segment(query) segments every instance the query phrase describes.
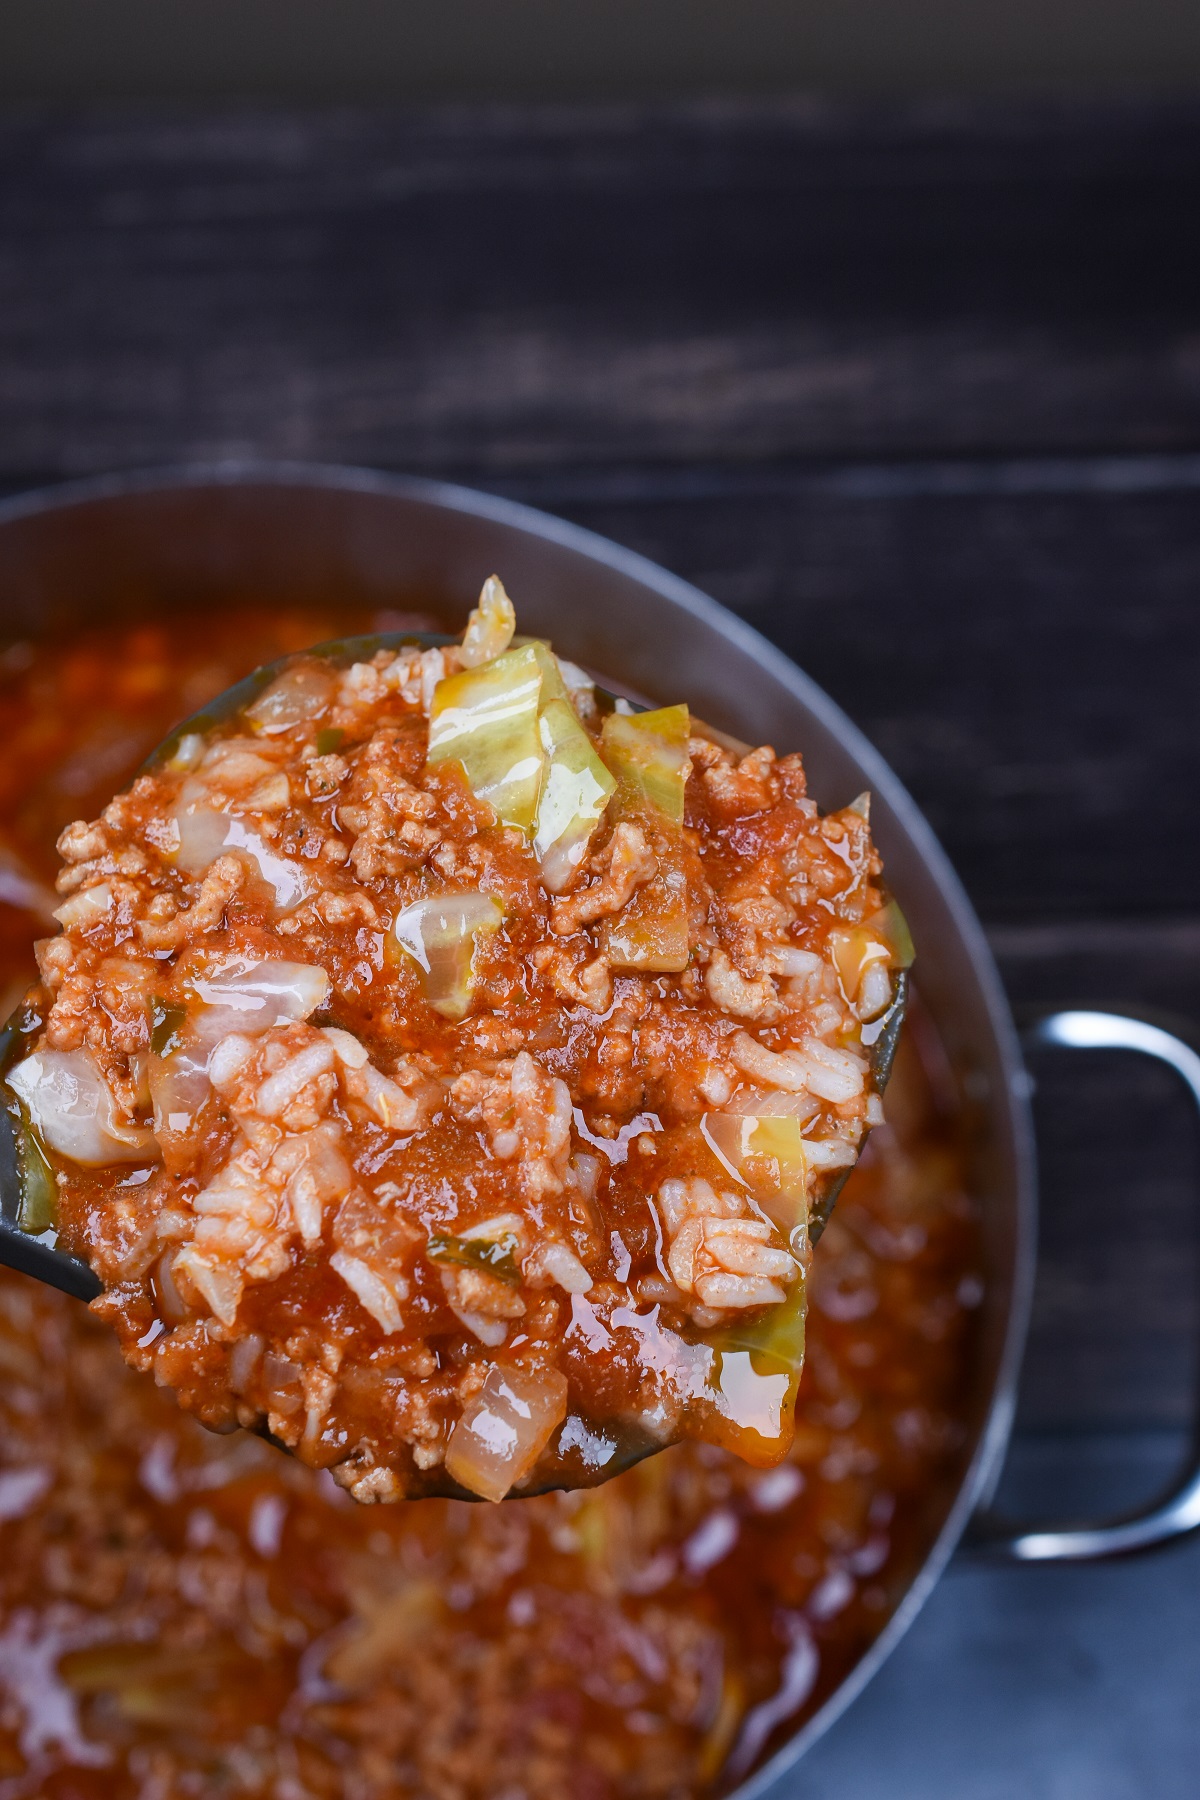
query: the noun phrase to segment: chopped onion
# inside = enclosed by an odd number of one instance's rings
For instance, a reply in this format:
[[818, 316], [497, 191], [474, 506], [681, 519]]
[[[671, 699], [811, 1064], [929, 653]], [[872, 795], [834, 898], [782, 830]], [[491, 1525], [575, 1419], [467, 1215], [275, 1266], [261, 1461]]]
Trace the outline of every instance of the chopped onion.
[[243, 853], [254, 863], [260, 876], [273, 891], [277, 909], [284, 913], [291, 911], [307, 897], [310, 891], [310, 883], [304, 871], [296, 864], [270, 851], [260, 836], [238, 819], [230, 817], [224, 847]]
[[77, 892], [53, 911], [53, 917], [65, 930], [84, 929], [107, 916], [112, 909], [113, 897], [111, 885], [105, 881]]
[[170, 858], [186, 874], [193, 877], [202, 876], [225, 848], [230, 817], [205, 803], [180, 803], [173, 815], [180, 842]]
[[26, 1058], [7, 1074], [7, 1082], [26, 1108], [34, 1128], [48, 1148], [83, 1166], [103, 1166], [125, 1162], [144, 1162], [158, 1154], [153, 1131], [120, 1120], [115, 1096], [89, 1050], [41, 1051]]
[[491, 1369], [477, 1395], [469, 1402], [449, 1437], [445, 1462], [447, 1473], [461, 1486], [487, 1500], [498, 1502], [531, 1471], [554, 1431], [567, 1414], [567, 1380], [557, 1369], [495, 1364]]
[[327, 1002], [330, 989], [329, 975], [317, 966], [275, 959], [258, 961], [238, 957], [203, 974], [186, 978], [186, 985], [202, 1004], [189, 1014], [190, 1031], [205, 1043], [214, 1044], [230, 1032], [257, 1033], [292, 1021], [305, 1020]]
[[398, 914], [391, 928], [399, 945], [420, 967], [425, 995], [434, 1009], [450, 1019], [461, 1019], [468, 1009], [473, 988], [472, 969], [477, 934], [497, 930], [504, 916], [496, 901], [475, 890], [417, 901]]
[[294, 909], [310, 892], [310, 882], [300, 866], [270, 850], [261, 836], [236, 816], [220, 812], [207, 804], [191, 802], [178, 806], [173, 816], [179, 835], [179, 844], [171, 859], [187, 874], [194, 877], [202, 876], [221, 853], [230, 850], [240, 853], [254, 865], [257, 873], [273, 890], [277, 909], [285, 913]]
[[278, 766], [274, 758], [265, 754], [253, 735], [215, 739], [208, 744], [203, 754], [196, 779], [182, 789], [184, 799], [195, 800], [209, 794], [215, 789], [227, 794], [246, 791], [274, 771]]
[[334, 694], [334, 677], [318, 664], [304, 662], [285, 670], [245, 711], [245, 717], [255, 730], [267, 735], [284, 731], [317, 718], [328, 709]]
[[204, 1065], [205, 1057], [183, 1047], [167, 1057], [152, 1055], [149, 1061], [148, 1077], [156, 1137], [168, 1155], [168, 1163], [173, 1140], [188, 1137], [194, 1128], [200, 1113], [213, 1091]]
[[515, 610], [500, 579], [493, 574], [484, 582], [476, 608], [471, 613], [459, 653], [462, 665], [467, 668], [480, 666], [506, 651], [512, 639], [516, 624]]

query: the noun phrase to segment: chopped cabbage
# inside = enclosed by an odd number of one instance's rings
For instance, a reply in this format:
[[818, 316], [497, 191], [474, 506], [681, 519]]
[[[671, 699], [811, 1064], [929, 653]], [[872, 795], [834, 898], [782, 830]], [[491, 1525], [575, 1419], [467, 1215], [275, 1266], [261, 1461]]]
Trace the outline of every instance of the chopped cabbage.
[[30, 1055], [8, 1072], [7, 1083], [21, 1101], [38, 1136], [53, 1151], [86, 1167], [152, 1160], [158, 1155], [153, 1131], [121, 1119], [114, 1094], [91, 1053], [85, 1049], [66, 1051], [43, 1050]]
[[568, 701], [553, 698], [540, 715], [539, 729], [547, 760], [545, 782], [538, 809], [534, 845], [540, 864], [543, 884], [550, 893], [564, 892], [587, 854], [589, 843], [617, 783], [597, 754]]
[[543, 780], [545, 757], [538, 726], [543, 674], [537, 646], [527, 645], [440, 681], [433, 696], [428, 753], [429, 764], [458, 760], [473, 794], [489, 803], [504, 823], [530, 834], [534, 828]]
[[682, 824], [688, 767], [687, 746], [690, 718], [687, 706], [682, 704], [636, 714], [612, 713], [603, 721], [602, 742], [606, 760], [622, 785], [677, 825]]
[[689, 718], [687, 706], [679, 705], [639, 714], [610, 713], [603, 725], [602, 750], [618, 784], [609, 811], [614, 820], [628, 820], [640, 826], [658, 861], [658, 874], [638, 889], [619, 915], [605, 922], [600, 931], [601, 946], [611, 967], [675, 973], [686, 969], [690, 955], [688, 892], [682, 831], [684, 796], [688, 771], [687, 745]]

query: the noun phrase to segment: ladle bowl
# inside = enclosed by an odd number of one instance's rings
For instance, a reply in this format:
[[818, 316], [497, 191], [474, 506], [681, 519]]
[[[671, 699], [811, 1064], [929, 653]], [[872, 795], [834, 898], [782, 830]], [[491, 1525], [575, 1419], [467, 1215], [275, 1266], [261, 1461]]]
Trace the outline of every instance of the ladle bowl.
[[[240, 717], [300, 654], [342, 668], [370, 660], [380, 651], [395, 652], [407, 646], [438, 648], [459, 641], [450, 634], [410, 631], [377, 633], [329, 640], [260, 666], [175, 725], [146, 758], [139, 773], [151, 772], [172, 758], [184, 738], [210, 735]], [[61, 1246], [54, 1226], [35, 1233], [22, 1229], [19, 1159], [11, 1110], [0, 1104], [0, 1262], [87, 1301], [100, 1294], [101, 1284], [87, 1264]], [[882, 1093], [891, 1070], [906, 1009], [908, 972], [899, 970], [891, 1003], [873, 1027], [868, 1056], [875, 1089]], [[663, 1442], [622, 1433], [619, 1449], [604, 1470], [606, 1480], [667, 1446]], [[824, 1182], [809, 1218], [809, 1235], [814, 1242], [822, 1232], [852, 1167], [845, 1167]], [[14, 1012], [0, 1034], [0, 1071], [10, 1066], [24, 1034], [26, 1015], [23, 1005]], [[478, 1498], [447, 1476], [427, 1478], [422, 1497]], [[597, 693], [602, 709], [616, 705], [618, 683], [606, 686], [603, 674], [597, 676]], [[646, 710], [647, 701], [626, 689], [619, 695], [637, 710]], [[522, 1494], [539, 1493], [563, 1484], [553, 1482], [522, 1488]], [[283, 1450], [289, 1449], [261, 1423], [257, 1432]]]

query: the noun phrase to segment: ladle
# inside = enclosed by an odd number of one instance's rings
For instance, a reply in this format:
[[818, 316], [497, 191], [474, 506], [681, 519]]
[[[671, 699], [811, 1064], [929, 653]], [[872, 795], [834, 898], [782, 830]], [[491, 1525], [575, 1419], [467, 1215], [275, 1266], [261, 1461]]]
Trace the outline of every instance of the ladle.
[[[20, 1222], [21, 1185], [12, 1117], [6, 1107], [0, 1104], [0, 1263], [88, 1302], [101, 1292], [101, 1283], [86, 1263], [59, 1247], [57, 1231], [52, 1227], [36, 1233], [22, 1229]], [[253, 671], [174, 728], [145, 761], [140, 772], [151, 770], [172, 755], [184, 735], [206, 734], [246, 709], [295, 657], [289, 655]], [[327, 659], [338, 667], [368, 661], [379, 651], [395, 651], [406, 646], [439, 647], [460, 641], [442, 633], [396, 632], [334, 640], [315, 646], [309, 654]], [[905, 1012], [908, 988], [907, 974], [902, 970], [897, 974], [893, 999], [882, 1018], [873, 1022], [869, 1057], [876, 1090], [882, 1092], [890, 1073]], [[843, 1169], [828, 1181], [809, 1219], [810, 1238], [817, 1240], [851, 1169]], [[15, 1058], [25, 1018], [19, 1007], [0, 1033], [0, 1069], [6, 1069]], [[631, 691], [596, 685], [601, 703], [615, 704], [618, 694], [637, 710], [646, 710], [647, 703]], [[659, 1448], [639, 1444], [620, 1456], [605, 1472], [611, 1474]], [[743, 754], [749, 747], [697, 722], [700, 730], [725, 746]], [[446, 1492], [461, 1497], [474, 1498], [447, 1480]]]

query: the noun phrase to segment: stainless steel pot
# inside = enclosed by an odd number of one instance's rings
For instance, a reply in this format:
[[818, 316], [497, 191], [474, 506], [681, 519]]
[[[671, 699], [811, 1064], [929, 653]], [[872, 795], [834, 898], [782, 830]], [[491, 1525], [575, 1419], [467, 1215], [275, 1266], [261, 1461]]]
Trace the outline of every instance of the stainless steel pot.
[[[180, 606], [235, 607], [240, 597], [283, 604], [343, 598], [376, 608], [420, 606], [458, 625], [468, 597], [495, 568], [520, 600], [522, 624], [575, 658], [664, 703], [683, 695], [712, 723], [744, 738], [803, 750], [812, 792], [824, 808], [871, 788], [873, 828], [919, 950], [919, 990], [941, 1036], [965, 1102], [977, 1119], [972, 1176], [984, 1223], [986, 1286], [973, 1378], [969, 1439], [958, 1484], [931, 1523], [931, 1549], [887, 1628], [838, 1689], [777, 1755], [739, 1790], [739, 1800], [759, 1794], [830, 1726], [896, 1646], [960, 1541], [988, 1553], [1029, 1561], [1097, 1558], [1145, 1548], [1200, 1526], [1200, 1472], [1194, 1459], [1168, 1494], [1135, 1517], [1075, 1529], [1012, 1530], [986, 1512], [1005, 1452], [1024, 1340], [1035, 1259], [1035, 1174], [1028, 1090], [1018, 1037], [980, 926], [945, 855], [899, 781], [851, 722], [807, 677], [751, 629], [690, 586], [624, 549], [544, 514], [457, 487], [354, 470], [272, 465], [224, 465], [113, 477], [24, 496], [0, 505], [0, 632], [68, 632], [78, 622]], [[1200, 1058], [1183, 1031], [1128, 1014], [1078, 1011], [1048, 1015], [1031, 1028], [1036, 1042], [1068, 1048], [1126, 1048], [1163, 1060], [1180, 1074], [1200, 1107]]]

